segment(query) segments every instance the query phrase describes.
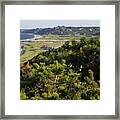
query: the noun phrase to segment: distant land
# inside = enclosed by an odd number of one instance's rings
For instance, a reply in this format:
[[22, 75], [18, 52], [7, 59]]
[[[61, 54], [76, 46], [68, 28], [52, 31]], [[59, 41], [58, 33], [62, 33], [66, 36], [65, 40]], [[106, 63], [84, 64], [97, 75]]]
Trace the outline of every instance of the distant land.
[[34, 34], [43, 36], [44, 35], [50, 35], [48, 34], [56, 35], [71, 36], [77, 36], [79, 37], [81, 35], [100, 35], [100, 27], [78, 27], [68, 26], [70, 27], [62, 26], [56, 26], [58, 27], [48, 28], [42, 28], [28, 29], [20, 29], [20, 32], [21, 34], [26, 33]]

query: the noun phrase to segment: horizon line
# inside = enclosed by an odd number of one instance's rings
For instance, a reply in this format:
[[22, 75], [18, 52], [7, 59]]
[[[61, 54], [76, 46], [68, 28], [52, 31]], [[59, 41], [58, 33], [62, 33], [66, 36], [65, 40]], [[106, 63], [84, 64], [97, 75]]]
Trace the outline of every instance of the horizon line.
[[52, 28], [60, 26], [58, 27], [100, 27], [100, 25], [92, 25], [88, 26], [90, 25], [84, 26], [67, 26], [63, 25], [59, 26], [58, 24], [58, 26], [48, 27], [37, 27], [33, 28], [35, 27], [29, 28], [25, 27], [27, 28], [19, 28], [22, 29], [31, 29], [44, 28], [42, 29], [47, 28]]

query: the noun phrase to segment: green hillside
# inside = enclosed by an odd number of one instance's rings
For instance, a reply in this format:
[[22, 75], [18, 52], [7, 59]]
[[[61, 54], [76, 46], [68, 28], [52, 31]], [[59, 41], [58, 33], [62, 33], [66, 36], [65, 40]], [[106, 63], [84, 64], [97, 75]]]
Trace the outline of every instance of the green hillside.
[[99, 37], [81, 37], [79, 41], [68, 41], [61, 45], [61, 46], [40, 52], [40, 53], [29, 60], [23, 63], [21, 63], [20, 74], [20, 92], [21, 90], [20, 96], [21, 100], [28, 100], [26, 99], [35, 100], [99, 100], [100, 98], [100, 84], [99, 86], [100, 80], [100, 41]]

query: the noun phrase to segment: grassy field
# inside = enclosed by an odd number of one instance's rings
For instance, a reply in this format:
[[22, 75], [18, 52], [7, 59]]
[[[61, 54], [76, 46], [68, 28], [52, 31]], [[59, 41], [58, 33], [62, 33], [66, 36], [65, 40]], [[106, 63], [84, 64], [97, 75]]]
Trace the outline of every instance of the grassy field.
[[[66, 40], [68, 41], [75, 40], [79, 40], [83, 38], [83, 39], [85, 38], [89, 39], [91, 37], [89, 36], [88, 36], [84, 37], [86, 36], [74, 37], [66, 37], [58, 35], [48, 35], [43, 38], [39, 38], [35, 40], [31, 41], [20, 41], [21, 46], [24, 46], [24, 51], [25, 49], [24, 53], [20, 56], [20, 62], [23, 63], [27, 61], [35, 56], [39, 53], [45, 50], [41, 50], [41, 47], [45, 45], [48, 47], [56, 48], [62, 46], [64, 44]], [[95, 35], [94, 37], [96, 37]]]
[[[78, 36], [71, 36], [57, 35], [53, 35], [49, 34], [45, 36], [43, 37], [45, 38], [40, 38], [41, 40], [45, 39], [43, 40], [80, 40], [81, 37], [87, 37], [83, 35], [76, 37]], [[92, 36], [87, 36], [88, 38]], [[37, 39], [36, 38], [36, 40], [37, 40]]]
[[20, 56], [20, 62], [23, 63], [34, 57], [34, 56], [43, 51], [44, 51], [46, 50], [41, 50], [41, 47], [45, 45], [48, 47], [56, 48], [61, 46], [65, 43], [62, 41], [51, 42], [43, 41], [28, 41], [30, 42], [27, 41], [25, 42], [20, 42], [21, 46], [25, 46], [24, 47], [25, 52]]

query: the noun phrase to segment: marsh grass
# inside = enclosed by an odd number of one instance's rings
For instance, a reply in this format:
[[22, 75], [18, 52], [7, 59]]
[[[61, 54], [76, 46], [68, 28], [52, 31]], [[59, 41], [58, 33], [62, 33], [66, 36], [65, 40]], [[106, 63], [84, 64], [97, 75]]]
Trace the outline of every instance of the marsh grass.
[[25, 51], [20, 57], [20, 62], [23, 63], [27, 61], [32, 58], [38, 54], [43, 51], [46, 51], [44, 50], [39, 49], [44, 45], [46, 45], [48, 47], [56, 48], [61, 46], [65, 43], [62, 41], [56, 41], [52, 42], [48, 41], [32, 41], [26, 42], [28, 41], [24, 42], [20, 42], [20, 45], [23, 45], [25, 50]]

